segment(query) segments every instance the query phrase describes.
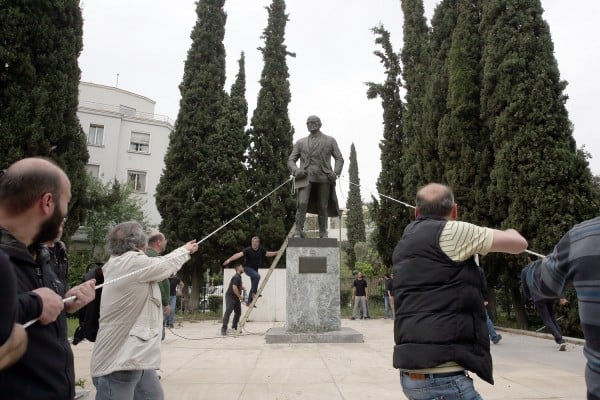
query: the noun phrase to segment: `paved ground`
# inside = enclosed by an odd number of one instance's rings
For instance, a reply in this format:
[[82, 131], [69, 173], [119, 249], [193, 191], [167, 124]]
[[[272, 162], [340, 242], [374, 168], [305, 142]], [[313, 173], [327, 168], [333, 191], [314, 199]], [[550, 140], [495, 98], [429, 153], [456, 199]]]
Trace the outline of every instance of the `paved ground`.
[[[162, 382], [166, 399], [191, 400], [201, 399], [222, 400], [282, 400], [301, 399], [314, 400], [325, 399], [368, 400], [404, 399], [399, 382], [398, 372], [392, 368], [391, 355], [393, 342], [392, 333], [393, 321], [380, 319], [364, 321], [352, 321], [344, 319], [341, 326], [354, 328], [364, 334], [365, 342], [360, 344], [266, 344], [262, 334], [272, 326], [282, 326], [277, 323], [247, 323], [247, 333], [237, 338], [218, 336], [220, 325], [215, 321], [184, 323], [168, 334], [162, 346]], [[504, 331], [501, 343], [492, 347], [496, 385], [492, 386], [474, 377], [476, 388], [485, 399], [585, 399], [584, 368], [585, 362], [581, 345], [570, 343], [566, 352], [559, 352], [552, 340]], [[85, 387], [92, 392], [90, 398], [95, 395], [89, 374], [89, 364], [93, 343], [83, 342], [74, 347], [77, 378], [86, 379]], [[198, 340], [186, 340], [173, 334], [179, 335]]]

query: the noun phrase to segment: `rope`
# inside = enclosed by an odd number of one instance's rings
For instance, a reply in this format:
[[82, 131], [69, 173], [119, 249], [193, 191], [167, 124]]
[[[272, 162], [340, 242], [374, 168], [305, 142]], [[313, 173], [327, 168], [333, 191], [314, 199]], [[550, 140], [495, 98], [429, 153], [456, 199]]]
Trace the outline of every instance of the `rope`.
[[[414, 209], [416, 209], [416, 207], [407, 203], [398, 200], [386, 195], [384, 195], [378, 192], [374, 192], [380, 196], [399, 203], [407, 207]], [[525, 250], [526, 253], [533, 255], [539, 258], [545, 258], [546, 256], [536, 252], [529, 250]], [[354, 185], [360, 188], [361, 188], [361, 186], [348, 180], [341, 176], [340, 175], [340, 179], [342, 179], [352, 185]]]
[[[281, 184], [257, 201], [243, 211], [197, 242], [197, 244], [200, 244], [231, 223], [240, 217], [286, 184], [294, 178], [291, 176]], [[166, 259], [145, 267], [144, 267], [103, 283], [95, 287], [95, 290], [99, 289], [106, 285], [112, 284], [126, 278], [157, 266], [170, 260]], [[35, 318], [25, 323], [22, 327], [26, 328], [30, 326], [40, 318]], [[63, 303], [75, 300], [77, 296], [72, 296], [63, 299]]]
[[[379, 196], [383, 197], [390, 200], [401, 204], [407, 207], [414, 209], [417, 208], [414, 206], [396, 199], [390, 196], [385, 195], [375, 191], [375, 193]], [[350, 184], [358, 187], [361, 188], [361, 186], [355, 183], [350, 181], [344, 177], [340, 175], [340, 179], [344, 180]], [[371, 195], [374, 192], [370, 191]]]

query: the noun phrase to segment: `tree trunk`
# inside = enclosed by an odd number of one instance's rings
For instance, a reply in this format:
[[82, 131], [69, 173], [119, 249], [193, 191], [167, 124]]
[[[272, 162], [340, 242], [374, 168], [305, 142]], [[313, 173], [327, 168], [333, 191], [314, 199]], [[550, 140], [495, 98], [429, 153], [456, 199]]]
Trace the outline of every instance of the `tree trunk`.
[[191, 293], [188, 302], [188, 310], [191, 312], [195, 312], [198, 308], [200, 291], [202, 280], [202, 272], [199, 268], [195, 268], [192, 272], [191, 281]]

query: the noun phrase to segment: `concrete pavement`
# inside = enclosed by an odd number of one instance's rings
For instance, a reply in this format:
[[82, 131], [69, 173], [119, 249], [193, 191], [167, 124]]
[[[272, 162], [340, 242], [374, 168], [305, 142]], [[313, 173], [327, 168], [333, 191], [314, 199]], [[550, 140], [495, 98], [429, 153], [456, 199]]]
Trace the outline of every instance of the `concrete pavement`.
[[[405, 399], [400, 386], [398, 372], [392, 367], [393, 321], [381, 319], [351, 321], [343, 318], [342, 326], [356, 329], [364, 335], [365, 343], [333, 344], [266, 344], [263, 334], [270, 328], [282, 323], [249, 322], [244, 334], [237, 338], [219, 336], [220, 323], [216, 321], [185, 322], [168, 333], [162, 347], [162, 382], [166, 399], [191, 400], [201, 399], [222, 400], [316, 400], [323, 399], [368, 400]], [[499, 345], [492, 345], [495, 385], [489, 385], [474, 376], [475, 386], [484, 399], [563, 399], [574, 400], [585, 399], [584, 367], [585, 363], [581, 345], [569, 343], [566, 352], [559, 352], [553, 341], [544, 338], [503, 331], [503, 339]], [[92, 392], [90, 398], [94, 399], [94, 388], [89, 375], [89, 365], [93, 343], [83, 342], [73, 347], [75, 355], [76, 377], [85, 379], [85, 388]], [[174, 335], [185, 336], [187, 340]]]

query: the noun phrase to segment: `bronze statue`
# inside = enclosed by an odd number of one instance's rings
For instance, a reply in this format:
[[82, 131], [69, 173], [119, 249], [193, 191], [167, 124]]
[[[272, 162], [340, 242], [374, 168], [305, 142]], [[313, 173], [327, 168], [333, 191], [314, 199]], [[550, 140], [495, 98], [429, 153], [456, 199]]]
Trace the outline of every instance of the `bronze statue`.
[[[316, 116], [309, 116], [307, 120], [307, 127], [310, 133], [307, 137], [301, 139], [296, 142], [288, 159], [288, 167], [295, 178], [295, 186], [297, 190], [296, 237], [304, 237], [303, 230], [306, 212], [318, 214], [319, 237], [327, 237], [327, 218], [340, 215], [335, 188], [336, 179], [341, 174], [344, 161], [335, 139], [320, 132], [321, 120]], [[333, 169], [331, 166], [331, 157], [336, 161]], [[295, 163], [300, 159], [300, 167]]]

